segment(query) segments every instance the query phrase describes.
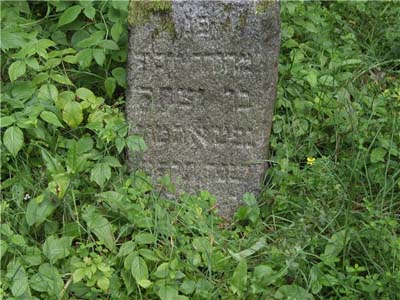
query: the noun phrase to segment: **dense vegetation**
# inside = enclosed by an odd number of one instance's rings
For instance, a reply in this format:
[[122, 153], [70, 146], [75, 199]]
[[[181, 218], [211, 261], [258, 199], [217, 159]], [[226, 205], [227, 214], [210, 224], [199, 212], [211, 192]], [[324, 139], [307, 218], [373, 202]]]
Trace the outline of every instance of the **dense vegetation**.
[[0, 299], [150, 299], [173, 300], [196, 299], [352, 299], [400, 299], [400, 40], [400, 3], [388, 2], [309, 3], [295, 2], [282, 3], [282, 40], [279, 90], [270, 148], [271, 152], [267, 186], [260, 200], [247, 193], [232, 223], [219, 218], [213, 208], [216, 200], [206, 191], [194, 196], [183, 195], [177, 202], [160, 198], [160, 190], [173, 188], [167, 177], [152, 187], [143, 173], [130, 174], [124, 163], [126, 150], [140, 151], [146, 148], [142, 137], [129, 135], [123, 112], [127, 48], [127, 1], [1, 1], [1, 8], [1, 249]]

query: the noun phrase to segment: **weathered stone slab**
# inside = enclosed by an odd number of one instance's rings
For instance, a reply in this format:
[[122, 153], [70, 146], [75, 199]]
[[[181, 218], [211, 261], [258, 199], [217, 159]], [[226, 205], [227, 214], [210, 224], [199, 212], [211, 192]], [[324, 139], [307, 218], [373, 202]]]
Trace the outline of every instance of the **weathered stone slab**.
[[131, 2], [128, 71], [127, 117], [132, 125], [132, 132], [143, 135], [149, 148], [140, 161], [140, 165], [156, 178], [168, 173], [176, 184], [179, 191], [192, 192], [207, 190], [216, 196], [222, 213], [229, 214], [238, 204], [245, 192], [258, 192], [263, 173], [276, 93], [278, 58], [280, 39], [279, 4], [275, 2], [240, 0], [230, 1], [199, 1]]

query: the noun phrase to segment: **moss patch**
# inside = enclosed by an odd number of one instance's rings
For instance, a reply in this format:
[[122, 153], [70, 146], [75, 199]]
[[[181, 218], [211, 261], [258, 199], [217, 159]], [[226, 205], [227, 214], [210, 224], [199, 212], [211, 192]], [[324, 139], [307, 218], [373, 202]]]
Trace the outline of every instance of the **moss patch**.
[[131, 0], [129, 6], [128, 23], [133, 26], [138, 25], [142, 25], [148, 23], [153, 15], [158, 15], [160, 18], [160, 25], [153, 33], [153, 37], [157, 37], [161, 32], [169, 32], [174, 38], [176, 35], [175, 25], [172, 18], [172, 1], [158, 0], [143, 0], [139, 1]]

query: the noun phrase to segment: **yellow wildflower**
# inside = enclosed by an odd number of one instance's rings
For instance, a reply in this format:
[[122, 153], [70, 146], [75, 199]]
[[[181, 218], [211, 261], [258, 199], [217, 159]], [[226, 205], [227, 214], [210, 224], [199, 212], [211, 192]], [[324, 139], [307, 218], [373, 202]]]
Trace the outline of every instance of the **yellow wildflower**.
[[316, 159], [317, 158], [311, 157], [307, 157], [307, 164], [310, 165], [314, 164], [314, 163]]

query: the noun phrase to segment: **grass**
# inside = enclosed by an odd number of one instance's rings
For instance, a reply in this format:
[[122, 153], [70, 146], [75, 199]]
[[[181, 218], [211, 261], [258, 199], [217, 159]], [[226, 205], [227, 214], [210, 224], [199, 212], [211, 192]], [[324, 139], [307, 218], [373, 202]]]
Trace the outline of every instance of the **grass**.
[[270, 167], [266, 187], [259, 199], [246, 193], [243, 206], [237, 210], [233, 222], [227, 223], [214, 213], [215, 198], [207, 192], [183, 196], [176, 202], [160, 198], [160, 189], [174, 189], [165, 177], [157, 186], [151, 186], [143, 173], [130, 174], [123, 162], [125, 150], [140, 151], [145, 145], [141, 137], [129, 135], [123, 114], [124, 76], [127, 42], [126, 20], [127, 2], [3, 2], [2, 9], [1, 174], [1, 248], [0, 299], [270, 299], [352, 299], [400, 299], [400, 245], [399, 230], [400, 194], [400, 26], [398, 20], [400, 5], [395, 2], [281, 2], [282, 38], [279, 87], [270, 145]]

